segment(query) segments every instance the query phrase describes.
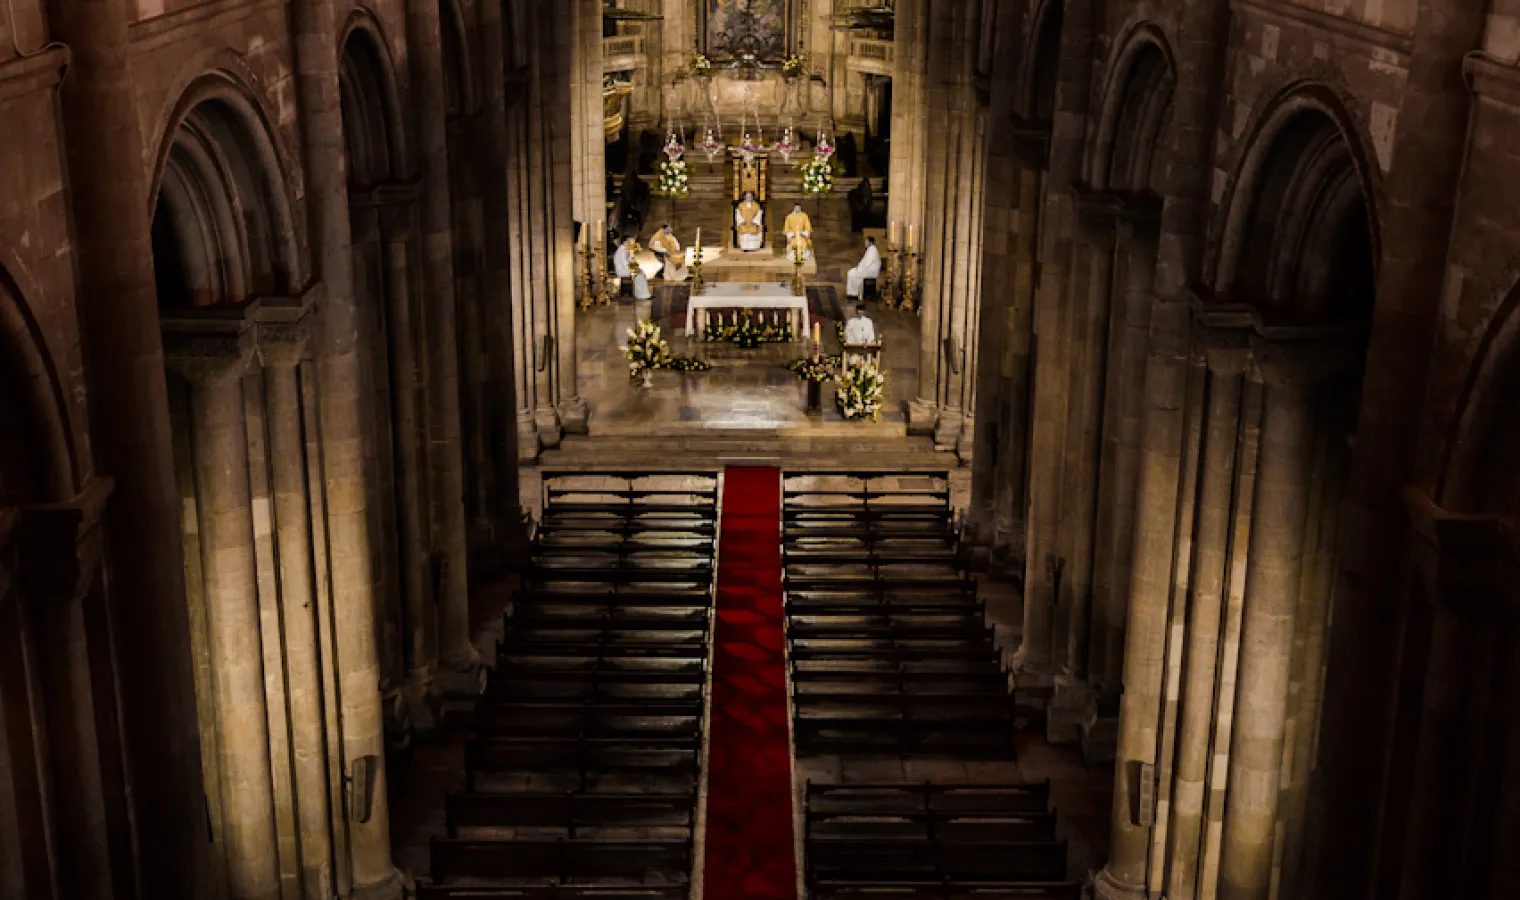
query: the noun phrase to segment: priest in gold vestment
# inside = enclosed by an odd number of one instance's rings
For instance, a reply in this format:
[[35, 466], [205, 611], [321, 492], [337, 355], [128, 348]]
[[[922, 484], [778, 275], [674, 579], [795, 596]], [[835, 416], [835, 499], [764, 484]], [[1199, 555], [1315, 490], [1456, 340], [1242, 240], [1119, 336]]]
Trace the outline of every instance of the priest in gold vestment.
[[803, 210], [801, 204], [795, 204], [793, 210], [785, 219], [783, 229], [788, 242], [788, 255], [798, 254], [801, 259], [808, 260], [813, 257], [813, 245], [811, 239], [812, 226], [810, 218]]
[[664, 267], [666, 280], [671, 280], [671, 269], [673, 262], [681, 253], [681, 245], [669, 224], [666, 224], [650, 238], [649, 245], [651, 250], [655, 252]]
[[753, 192], [746, 192], [743, 199], [735, 209], [735, 224], [740, 249], [745, 252], [758, 251], [764, 247], [764, 210], [756, 200]]

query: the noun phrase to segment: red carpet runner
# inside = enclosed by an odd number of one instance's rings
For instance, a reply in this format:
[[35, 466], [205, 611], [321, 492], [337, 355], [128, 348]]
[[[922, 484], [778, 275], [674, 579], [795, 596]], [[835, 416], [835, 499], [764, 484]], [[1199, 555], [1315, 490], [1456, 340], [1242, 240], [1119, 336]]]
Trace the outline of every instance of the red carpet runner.
[[770, 467], [731, 467], [726, 470], [721, 523], [712, 686], [704, 895], [709, 900], [797, 900], [783, 623], [780, 536], [780, 472]]

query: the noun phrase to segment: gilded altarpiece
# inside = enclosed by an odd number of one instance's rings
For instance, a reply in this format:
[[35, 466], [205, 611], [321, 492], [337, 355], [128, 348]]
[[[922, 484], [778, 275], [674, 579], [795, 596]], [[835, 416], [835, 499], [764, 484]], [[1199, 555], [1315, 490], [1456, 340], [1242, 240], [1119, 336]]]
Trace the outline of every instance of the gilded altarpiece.
[[762, 62], [778, 63], [797, 50], [797, 10], [800, 0], [697, 0], [697, 32], [703, 52], [716, 61], [730, 61], [749, 53]]

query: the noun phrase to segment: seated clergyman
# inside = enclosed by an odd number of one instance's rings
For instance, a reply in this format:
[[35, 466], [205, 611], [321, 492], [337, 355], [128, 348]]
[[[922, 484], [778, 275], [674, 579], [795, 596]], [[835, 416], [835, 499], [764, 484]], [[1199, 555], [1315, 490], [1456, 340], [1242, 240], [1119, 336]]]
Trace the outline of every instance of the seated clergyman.
[[812, 226], [810, 218], [803, 210], [801, 204], [795, 204], [792, 212], [785, 218], [783, 230], [788, 241], [788, 254], [804, 260], [812, 259], [813, 254], [813, 245], [811, 239]]
[[847, 297], [854, 299], [860, 299], [863, 293], [866, 280], [879, 278], [882, 264], [880, 255], [873, 238], [867, 237], [865, 253], [857, 266], [849, 270], [847, 274]]
[[735, 224], [740, 250], [750, 252], [761, 250], [764, 245], [764, 209], [755, 199], [754, 192], [746, 192], [743, 201], [735, 208]]
[[844, 344], [848, 346], [861, 346], [876, 344], [876, 334], [873, 321], [866, 316], [866, 307], [862, 304], [857, 304], [854, 316], [846, 322], [844, 333]]

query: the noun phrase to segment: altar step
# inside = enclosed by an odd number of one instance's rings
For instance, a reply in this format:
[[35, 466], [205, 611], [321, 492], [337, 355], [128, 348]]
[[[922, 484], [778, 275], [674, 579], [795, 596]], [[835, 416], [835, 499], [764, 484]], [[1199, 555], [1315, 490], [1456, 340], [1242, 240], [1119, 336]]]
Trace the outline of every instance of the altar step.
[[790, 469], [815, 470], [868, 467], [918, 471], [955, 469], [958, 465], [956, 454], [935, 451], [930, 436], [907, 436], [901, 423], [819, 423], [790, 429], [706, 429], [669, 426], [659, 429], [664, 433], [651, 435], [646, 425], [643, 434], [596, 434], [588, 436], [566, 436], [558, 448], [543, 451], [538, 461], [539, 467], [584, 469], [588, 470], [651, 467], [710, 467], [746, 463], [784, 465]]
[[[729, 200], [729, 176], [721, 165], [714, 167], [714, 171], [708, 172], [707, 163], [700, 160], [693, 163], [689, 170], [689, 183], [691, 194], [684, 202], [695, 200]], [[801, 188], [801, 169], [773, 171], [770, 184], [772, 200], [798, 200], [809, 199], [811, 195], [804, 195]], [[860, 177], [850, 178], [839, 176], [835, 179], [834, 196], [843, 197], [864, 179]], [[873, 188], [882, 193], [886, 190], [885, 179], [871, 179]], [[657, 176], [643, 176], [653, 190], [659, 181]]]

